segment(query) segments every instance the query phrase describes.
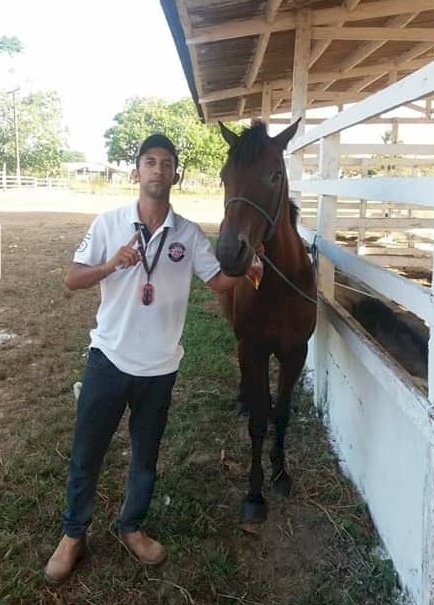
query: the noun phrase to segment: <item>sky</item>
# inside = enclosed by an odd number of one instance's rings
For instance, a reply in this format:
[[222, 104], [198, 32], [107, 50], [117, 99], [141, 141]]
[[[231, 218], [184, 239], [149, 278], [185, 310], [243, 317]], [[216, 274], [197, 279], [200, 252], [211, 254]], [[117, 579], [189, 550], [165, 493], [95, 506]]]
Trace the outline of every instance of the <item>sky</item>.
[[[62, 100], [64, 121], [69, 133], [70, 149], [84, 151], [89, 161], [107, 161], [103, 134], [112, 124], [113, 117], [123, 109], [126, 100], [133, 96], [160, 97], [172, 100], [190, 96], [181, 65], [166, 21], [158, 0], [126, 0], [111, 3], [98, 0], [0, 0], [0, 36], [17, 36], [24, 46], [24, 53], [14, 60], [15, 75], [9, 73], [11, 66], [4, 54], [0, 61], [0, 90], [10, 90], [19, 85], [23, 94], [38, 90], [57, 90]], [[343, 132], [342, 142], [381, 142], [381, 135], [387, 129], [387, 125], [379, 127], [362, 126]], [[416, 127], [401, 125], [398, 138], [406, 142], [431, 143], [434, 135], [433, 126]]]
[[0, 89], [10, 89], [18, 84], [24, 93], [39, 90], [57, 90], [62, 100], [64, 121], [69, 131], [69, 148], [84, 151], [89, 161], [104, 161], [106, 157], [103, 134], [112, 124], [113, 117], [123, 109], [126, 100], [131, 96], [158, 97], [173, 99], [191, 96], [171, 35], [158, 0], [124, 0], [114, 3], [97, 0], [76, 0], [69, 2], [62, 0], [0, 0], [0, 36], [17, 36], [24, 46], [22, 56], [15, 60], [15, 74], [10, 74], [11, 64], [0, 69]]

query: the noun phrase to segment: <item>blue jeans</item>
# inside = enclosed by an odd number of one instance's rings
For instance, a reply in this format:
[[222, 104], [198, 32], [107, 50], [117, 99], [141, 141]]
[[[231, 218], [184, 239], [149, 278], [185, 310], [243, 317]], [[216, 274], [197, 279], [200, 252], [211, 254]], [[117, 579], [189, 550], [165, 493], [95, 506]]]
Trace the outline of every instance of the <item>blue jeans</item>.
[[70, 537], [79, 537], [84, 534], [91, 520], [94, 498], [101, 466], [112, 437], [124, 413], [128, 402], [130, 409], [129, 429], [131, 446], [131, 459], [124, 500], [118, 516], [118, 530], [122, 532], [136, 531], [142, 526], [148, 510], [154, 487], [159, 446], [166, 424], [176, 373], [150, 377], [136, 377], [122, 372], [98, 349], [90, 349], [88, 361], [77, 406], [77, 415], [70, 462], [67, 489], [67, 507], [62, 516], [63, 531]]

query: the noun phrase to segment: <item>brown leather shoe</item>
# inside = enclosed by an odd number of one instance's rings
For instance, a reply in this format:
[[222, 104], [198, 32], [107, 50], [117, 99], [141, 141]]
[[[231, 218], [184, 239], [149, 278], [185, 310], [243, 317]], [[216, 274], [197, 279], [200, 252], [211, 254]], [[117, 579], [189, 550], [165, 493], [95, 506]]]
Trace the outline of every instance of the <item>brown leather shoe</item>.
[[55, 584], [60, 584], [69, 578], [74, 567], [79, 560], [83, 557], [86, 546], [85, 536], [78, 538], [74, 538], [64, 535], [60, 541], [56, 549], [47, 564], [44, 571], [45, 579], [49, 582]]
[[133, 532], [121, 533], [120, 538], [123, 543], [139, 560], [142, 564], [149, 565], [158, 565], [164, 562], [167, 556], [166, 550], [164, 548], [160, 543], [150, 537], [143, 531], [138, 530]]

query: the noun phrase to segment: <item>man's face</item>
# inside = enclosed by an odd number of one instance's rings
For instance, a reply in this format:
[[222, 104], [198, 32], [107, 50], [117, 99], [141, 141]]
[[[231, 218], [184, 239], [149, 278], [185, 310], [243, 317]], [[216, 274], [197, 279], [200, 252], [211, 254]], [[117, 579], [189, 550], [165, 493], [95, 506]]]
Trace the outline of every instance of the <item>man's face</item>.
[[170, 191], [171, 186], [177, 181], [177, 176], [175, 172], [175, 160], [172, 154], [167, 150], [163, 148], [150, 148], [140, 157], [139, 166], [136, 172], [136, 177], [141, 189], [145, 193], [150, 197], [155, 199], [166, 198]]

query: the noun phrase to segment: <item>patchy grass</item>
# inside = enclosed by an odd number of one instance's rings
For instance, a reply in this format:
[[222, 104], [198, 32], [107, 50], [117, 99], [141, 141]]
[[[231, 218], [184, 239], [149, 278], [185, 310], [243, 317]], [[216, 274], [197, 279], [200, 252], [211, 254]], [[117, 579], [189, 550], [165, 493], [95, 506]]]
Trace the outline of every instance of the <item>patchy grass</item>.
[[[217, 309], [212, 293], [195, 281], [184, 338], [186, 353], [174, 394], [174, 401], [160, 456], [158, 484], [149, 519], [149, 531], [165, 543], [170, 559], [161, 569], [149, 571], [140, 567], [119, 542], [112, 527], [122, 495], [128, 457], [128, 442], [125, 420], [114, 438], [101, 475], [89, 539], [89, 554], [68, 583], [57, 589], [45, 584], [41, 570], [60, 537], [59, 514], [64, 504], [64, 488], [74, 414], [72, 385], [81, 375], [87, 343], [98, 300], [97, 290], [69, 294], [63, 290], [62, 276], [69, 263], [73, 246], [87, 227], [87, 216], [36, 215], [3, 215], [3, 274], [0, 284], [0, 328], [17, 335], [0, 347], [2, 363], [0, 371], [1, 456], [0, 466], [0, 603], [15, 605], [181, 605], [392, 605], [398, 587], [392, 564], [376, 555], [377, 539], [368, 514], [328, 448], [326, 436], [313, 411], [310, 393], [299, 386], [295, 395], [296, 413], [292, 414], [287, 441], [287, 460], [295, 484], [290, 499], [281, 499], [264, 490], [269, 504], [269, 518], [257, 536], [243, 534], [238, 519], [239, 504], [246, 488], [250, 449], [242, 421], [229, 412], [237, 381], [234, 337]], [[269, 476], [268, 455], [264, 455], [265, 473]]]

